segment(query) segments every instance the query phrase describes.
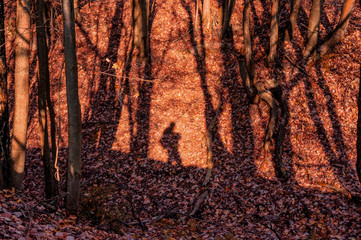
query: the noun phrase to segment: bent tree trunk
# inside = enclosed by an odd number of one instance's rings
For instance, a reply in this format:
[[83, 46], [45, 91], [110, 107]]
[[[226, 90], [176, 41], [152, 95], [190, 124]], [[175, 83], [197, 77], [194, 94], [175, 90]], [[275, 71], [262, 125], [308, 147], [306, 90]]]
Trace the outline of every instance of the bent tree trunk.
[[[38, 101], [40, 142], [41, 152], [43, 165], [44, 169], [45, 179], [45, 192], [47, 198], [51, 198], [57, 195], [58, 187], [57, 182], [55, 178], [55, 170], [54, 165], [53, 158], [50, 157], [49, 136], [48, 131], [48, 121], [47, 117], [48, 109], [52, 107], [51, 102], [46, 101], [48, 100], [47, 96], [50, 95], [49, 79], [48, 58], [48, 51], [47, 44], [45, 27], [45, 23], [44, 0], [37, 0], [36, 4], [37, 12], [36, 26], [37, 42], [37, 49], [39, 65], [38, 88]], [[52, 152], [53, 156], [56, 152]], [[51, 144], [54, 145], [54, 142]]]
[[308, 58], [310, 54], [315, 48], [318, 40], [319, 28], [321, 14], [321, 10], [323, 5], [323, 0], [313, 0], [311, 11], [309, 19], [308, 29], [307, 38], [307, 42], [303, 55], [304, 57]]
[[253, 102], [255, 94], [253, 90], [254, 70], [252, 55], [252, 45], [250, 29], [250, 2], [249, 0], [245, 0], [245, 4], [243, 12], [243, 21], [244, 43], [245, 48], [246, 68], [246, 75], [243, 79], [247, 94], [250, 102]]
[[22, 183], [24, 171], [25, 161], [27, 130], [27, 126], [29, 103], [29, 68], [30, 46], [31, 31], [30, 30], [30, 0], [18, 0], [17, 3], [16, 31], [17, 33], [15, 41], [15, 82], [14, 86], [15, 90], [14, 115], [13, 120], [13, 133], [11, 141], [11, 174], [10, 187], [14, 187], [16, 189], [22, 189]]
[[4, 4], [3, 0], [0, 0], [0, 189], [7, 187], [8, 183], [8, 178], [7, 180], [8, 175], [9, 155], [9, 111], [8, 106], [7, 83], [7, 78], [6, 55], [5, 41], [4, 18]]
[[66, 210], [71, 214], [77, 214], [78, 210], [79, 197], [80, 193], [81, 165], [81, 110], [78, 93], [78, 76], [75, 37], [75, 30], [74, 9], [73, 0], [63, 0], [63, 16], [64, 38], [66, 81], [67, 104], [68, 108], [68, 146], [69, 150], [67, 176], [67, 190], [68, 194], [66, 200]]
[[338, 23], [330, 38], [322, 45], [320, 52], [321, 56], [322, 56], [328, 52], [334, 45], [341, 41], [341, 40], [344, 35], [348, 25], [351, 12], [352, 9], [355, 2], [355, 0], [345, 0], [343, 6], [340, 18]]
[[269, 65], [273, 65], [274, 63], [277, 52], [278, 36], [279, 38], [278, 30], [279, 32], [278, 16], [279, 0], [272, 0], [271, 15], [271, 20], [270, 39], [270, 49], [268, 57], [268, 61]]
[[290, 17], [289, 23], [286, 29], [285, 36], [285, 40], [288, 41], [292, 40], [297, 24], [297, 19], [300, 6], [301, 0], [292, 0], [291, 12]]

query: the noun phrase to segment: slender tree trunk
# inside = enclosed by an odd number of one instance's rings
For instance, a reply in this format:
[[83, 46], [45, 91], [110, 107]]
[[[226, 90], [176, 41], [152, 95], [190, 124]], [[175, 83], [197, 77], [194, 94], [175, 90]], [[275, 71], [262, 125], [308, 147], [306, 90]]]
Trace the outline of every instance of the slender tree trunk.
[[7, 77], [6, 56], [5, 39], [4, 16], [4, 4], [3, 0], [0, 0], [0, 189], [7, 187], [8, 183], [8, 178], [9, 152], [9, 112], [8, 105], [7, 82]]
[[360, 75], [359, 90], [358, 99], [357, 97], [358, 110], [357, 129], [357, 147], [356, 145], [357, 151], [357, 156], [356, 169], [359, 180], [361, 183], [361, 63], [360, 66]]
[[277, 47], [279, 35], [278, 33], [279, 29], [278, 17], [279, 1], [280, 0], [272, 0], [271, 13], [271, 20], [270, 39], [270, 49], [268, 57], [268, 63], [271, 65], [275, 64], [274, 63], [277, 52]]
[[133, 37], [134, 45], [138, 48], [139, 52], [139, 57], [140, 61], [144, 64], [146, 63], [149, 56], [149, 45], [148, 28], [149, 6], [149, 0], [132, 0], [132, 7], [133, 29]]
[[253, 89], [254, 71], [254, 66], [252, 56], [252, 44], [250, 28], [250, 0], [245, 0], [245, 3], [243, 13], [243, 21], [244, 43], [245, 48], [246, 68], [246, 75], [244, 79], [244, 83], [247, 93], [250, 102], [253, 102], [255, 93], [254, 93]]
[[230, 20], [234, 9], [235, 1], [236, 0], [223, 0], [222, 9], [222, 37], [224, 36], [226, 32], [229, 27]]
[[30, 47], [31, 32], [30, 29], [30, 0], [17, 0], [17, 7], [16, 30], [17, 31], [15, 51], [15, 101], [14, 106], [13, 129], [13, 133], [11, 143], [11, 179], [10, 186], [16, 189], [22, 189], [23, 185], [22, 185], [25, 163], [26, 144], [27, 134], [27, 126], [29, 103], [29, 69]]
[[[39, 65], [38, 88], [38, 104], [39, 114], [40, 136], [40, 142], [42, 158], [45, 176], [45, 190], [47, 198], [51, 198], [57, 195], [58, 189], [57, 181], [56, 181], [54, 173], [55, 173], [54, 164], [50, 155], [49, 139], [48, 128], [48, 121], [47, 117], [48, 111], [47, 100], [47, 96], [50, 95], [49, 80], [48, 55], [47, 41], [46, 37], [45, 24], [44, 0], [37, 0], [36, 4], [37, 10], [37, 18], [36, 22], [37, 30], [36, 29], [37, 37], [37, 49]], [[55, 155], [55, 152], [51, 153]]]
[[206, 28], [209, 28], [211, 24], [211, 17], [210, 4], [210, 0], [203, 0], [202, 9], [202, 19], [203, 23]]
[[332, 35], [322, 46], [320, 52], [321, 56], [328, 52], [334, 45], [341, 41], [341, 40], [344, 35], [348, 25], [351, 12], [352, 9], [355, 2], [355, 0], [345, 0], [343, 6], [340, 18], [335, 30], [333, 31]]
[[77, 214], [79, 201], [80, 191], [81, 167], [81, 148], [82, 144], [81, 131], [81, 110], [78, 93], [78, 77], [76, 53], [75, 30], [74, 9], [73, 0], [63, 0], [63, 6], [62, 4], [63, 12], [64, 38], [66, 81], [67, 102], [68, 110], [68, 146], [69, 150], [67, 176], [67, 190], [68, 194], [66, 200], [66, 209], [71, 214]]
[[321, 13], [322, 8], [324, 0], [313, 0], [311, 11], [309, 19], [308, 29], [307, 38], [307, 42], [304, 53], [303, 54], [304, 57], [309, 57], [310, 53], [313, 51], [316, 46], [318, 40], [319, 28]]
[[292, 0], [291, 12], [290, 17], [289, 23], [286, 29], [285, 36], [285, 40], [288, 41], [292, 40], [297, 24], [297, 19], [300, 6], [301, 0]]

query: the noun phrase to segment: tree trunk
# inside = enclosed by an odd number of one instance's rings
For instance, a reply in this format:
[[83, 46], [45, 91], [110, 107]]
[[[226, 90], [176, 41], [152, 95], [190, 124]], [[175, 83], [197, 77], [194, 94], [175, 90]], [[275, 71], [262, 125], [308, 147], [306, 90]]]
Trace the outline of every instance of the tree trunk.
[[141, 61], [143, 65], [146, 63], [149, 56], [149, 45], [148, 28], [149, 6], [149, 0], [133, 0], [132, 3], [132, 7], [133, 29], [133, 39], [134, 45], [138, 48], [139, 52], [139, 57], [140, 63]]
[[242, 79], [244, 79], [244, 83], [247, 93], [250, 102], [253, 102], [255, 94], [253, 90], [254, 70], [252, 55], [252, 45], [250, 29], [250, 2], [249, 0], [245, 0], [245, 4], [243, 12], [243, 21], [244, 43], [245, 48], [246, 68], [246, 76]]
[[321, 13], [322, 8], [324, 0], [313, 0], [311, 11], [309, 19], [308, 29], [307, 38], [307, 42], [304, 53], [303, 54], [304, 57], [308, 58], [310, 54], [314, 49], [316, 46], [318, 40], [319, 28]]
[[23, 185], [22, 185], [25, 163], [26, 144], [27, 134], [27, 126], [29, 103], [29, 69], [30, 47], [31, 32], [30, 29], [30, 0], [17, 0], [17, 12], [16, 27], [17, 35], [15, 41], [15, 82], [14, 86], [15, 90], [14, 115], [13, 120], [13, 133], [11, 143], [11, 179], [10, 186], [16, 189], [22, 189]]
[[278, 33], [279, 29], [278, 16], [279, 0], [272, 0], [271, 15], [271, 20], [270, 39], [270, 49], [268, 57], [268, 61], [269, 65], [273, 65], [274, 63], [277, 52], [278, 36], [279, 35]]
[[357, 129], [357, 147], [356, 145], [357, 151], [357, 156], [356, 169], [359, 180], [361, 183], [361, 63], [360, 66], [360, 75], [359, 90], [358, 99], [357, 97], [358, 110]]
[[202, 9], [202, 19], [203, 23], [206, 28], [209, 28], [211, 24], [211, 17], [210, 4], [210, 0], [203, 0]]
[[224, 36], [229, 26], [230, 21], [233, 11], [235, 3], [235, 0], [223, 0], [222, 9], [222, 37]]
[[325, 54], [336, 44], [341, 41], [341, 40], [344, 35], [347, 28], [350, 16], [351, 11], [355, 2], [355, 0], [345, 0], [343, 6], [340, 18], [335, 30], [333, 32], [330, 38], [325, 42], [321, 48], [320, 52], [321, 56]]
[[9, 152], [9, 111], [8, 106], [7, 83], [7, 78], [6, 55], [5, 41], [4, 14], [4, 4], [3, 0], [0, 0], [0, 189], [8, 186], [8, 178]]
[[285, 40], [288, 41], [292, 40], [293, 38], [294, 32], [296, 28], [297, 24], [297, 19], [300, 6], [301, 1], [299, 0], [292, 0], [291, 12], [290, 17], [289, 23], [286, 29], [285, 36]]
[[75, 30], [74, 9], [73, 0], [64, 0], [62, 5], [63, 11], [64, 38], [66, 81], [67, 104], [68, 108], [68, 146], [69, 150], [67, 176], [67, 190], [68, 194], [66, 200], [66, 209], [68, 213], [77, 215], [80, 192], [81, 166], [81, 140], [82, 142], [81, 133], [81, 110], [78, 93], [78, 77], [76, 53]]
[[[51, 198], [57, 195], [58, 189], [57, 182], [55, 178], [55, 172], [54, 163], [50, 155], [48, 127], [47, 111], [48, 107], [47, 105], [48, 95], [50, 96], [49, 78], [48, 59], [48, 52], [46, 34], [45, 27], [45, 23], [44, 0], [36, 0], [37, 13], [37, 17], [36, 21], [37, 31], [36, 29], [37, 37], [37, 49], [39, 65], [38, 88], [38, 106], [39, 114], [40, 136], [40, 144], [45, 177], [45, 192], [47, 198]], [[52, 152], [53, 156], [56, 152]]]

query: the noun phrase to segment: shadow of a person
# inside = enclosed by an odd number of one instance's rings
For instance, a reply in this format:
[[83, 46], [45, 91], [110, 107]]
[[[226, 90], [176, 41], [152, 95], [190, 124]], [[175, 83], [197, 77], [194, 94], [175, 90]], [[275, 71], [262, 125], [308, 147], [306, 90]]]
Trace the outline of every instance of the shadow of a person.
[[181, 165], [181, 160], [180, 155], [178, 151], [179, 140], [181, 137], [179, 133], [175, 133], [174, 131], [175, 123], [171, 121], [171, 124], [164, 130], [163, 135], [160, 141], [160, 142], [165, 149], [167, 149], [168, 153], [168, 164], [175, 165]]

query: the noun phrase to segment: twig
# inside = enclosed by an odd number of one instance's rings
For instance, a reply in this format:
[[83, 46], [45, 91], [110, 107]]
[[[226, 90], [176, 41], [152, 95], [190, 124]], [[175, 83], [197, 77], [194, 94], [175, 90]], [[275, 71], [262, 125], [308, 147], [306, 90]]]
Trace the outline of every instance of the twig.
[[164, 80], [162, 79], [158, 79], [148, 80], [148, 79], [132, 77], [118, 76], [116, 74], [112, 74], [101, 71], [92, 70], [83, 65], [79, 63], [77, 64], [86, 70], [96, 72], [100, 74], [109, 76], [122, 79], [126, 79], [142, 81], [147, 82], [154, 82], [158, 80]]
[[57, 209], [57, 208], [45, 202], [38, 197], [34, 195], [33, 196], [33, 197], [37, 202], [41, 204], [45, 207], [53, 211], [56, 211]]
[[308, 75], [308, 73], [304, 70], [305, 69], [299, 66], [295, 63], [285, 54], [286, 55], [284, 55], [289, 62], [294, 66], [300, 70], [300, 71], [306, 75]]
[[271, 226], [265, 225], [267, 224], [259, 223], [262, 225], [273, 232], [279, 240], [283, 240], [282, 239], [278, 233], [273, 229], [271, 224], [270, 223]]
[[202, 203], [203, 203], [207, 196], [209, 191], [208, 190], [204, 190], [206, 191], [202, 192], [198, 198], [192, 211], [189, 215], [189, 216], [193, 216], [199, 209]]
[[146, 231], [148, 228], [147, 227], [137, 215], [136, 215], [133, 204], [132, 203], [131, 201], [131, 206], [133, 217], [135, 218], [142, 229], [144, 231]]

